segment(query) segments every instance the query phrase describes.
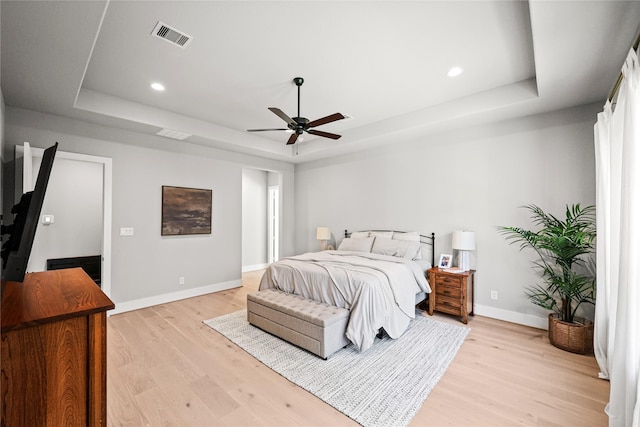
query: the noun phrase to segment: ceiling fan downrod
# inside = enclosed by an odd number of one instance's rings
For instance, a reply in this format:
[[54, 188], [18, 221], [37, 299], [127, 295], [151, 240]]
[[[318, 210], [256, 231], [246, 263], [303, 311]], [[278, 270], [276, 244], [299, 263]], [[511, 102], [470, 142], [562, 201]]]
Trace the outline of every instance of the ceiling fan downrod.
[[293, 80], [296, 85], [298, 89], [298, 104], [297, 117], [300, 117], [300, 88], [303, 83], [304, 83], [304, 79], [301, 77], [295, 77]]

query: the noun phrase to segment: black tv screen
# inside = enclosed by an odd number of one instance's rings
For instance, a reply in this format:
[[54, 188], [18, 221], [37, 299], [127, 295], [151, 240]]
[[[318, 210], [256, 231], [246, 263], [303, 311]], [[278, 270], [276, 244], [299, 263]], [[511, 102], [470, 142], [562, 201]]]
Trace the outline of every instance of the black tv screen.
[[25, 275], [44, 199], [58, 144], [57, 141], [54, 146], [47, 148], [44, 152], [34, 190], [23, 194], [19, 203], [13, 207], [12, 211], [15, 215], [13, 225], [6, 228], [10, 235], [2, 250], [3, 274], [2, 278], [6, 281], [22, 282]]

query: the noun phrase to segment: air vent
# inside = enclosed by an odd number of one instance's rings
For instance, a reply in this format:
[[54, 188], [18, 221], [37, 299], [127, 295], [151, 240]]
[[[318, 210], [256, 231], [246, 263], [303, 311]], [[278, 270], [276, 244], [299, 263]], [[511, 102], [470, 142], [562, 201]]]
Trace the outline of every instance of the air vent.
[[167, 129], [166, 128], [157, 132], [156, 135], [163, 136], [169, 138], [180, 140], [183, 140], [193, 135], [188, 133]]
[[156, 25], [151, 34], [155, 36], [182, 48], [184, 48], [192, 41], [192, 37], [163, 23], [159, 21]]

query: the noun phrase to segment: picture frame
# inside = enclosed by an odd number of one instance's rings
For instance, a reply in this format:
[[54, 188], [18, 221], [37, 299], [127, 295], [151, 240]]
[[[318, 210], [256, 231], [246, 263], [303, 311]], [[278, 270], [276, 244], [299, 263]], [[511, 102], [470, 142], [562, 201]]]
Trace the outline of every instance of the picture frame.
[[438, 268], [451, 268], [452, 264], [453, 258], [451, 254], [441, 254], [439, 259]]
[[169, 186], [162, 186], [162, 224], [161, 235], [166, 236], [207, 234], [211, 234], [212, 230], [212, 190]]

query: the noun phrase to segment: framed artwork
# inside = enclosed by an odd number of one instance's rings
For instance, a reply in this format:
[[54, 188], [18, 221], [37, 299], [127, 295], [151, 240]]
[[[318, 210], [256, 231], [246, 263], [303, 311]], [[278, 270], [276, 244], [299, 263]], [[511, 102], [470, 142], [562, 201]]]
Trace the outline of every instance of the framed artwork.
[[441, 254], [440, 259], [438, 265], [439, 268], [451, 268], [452, 264], [452, 255], [448, 254]]
[[211, 234], [212, 230], [212, 190], [167, 186], [162, 186], [162, 236], [178, 235]]

